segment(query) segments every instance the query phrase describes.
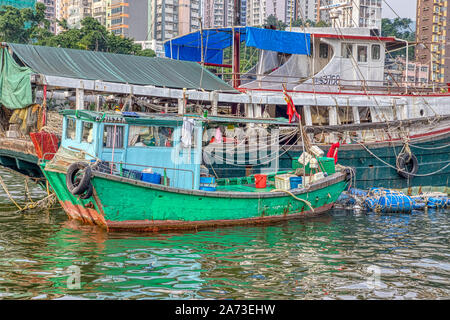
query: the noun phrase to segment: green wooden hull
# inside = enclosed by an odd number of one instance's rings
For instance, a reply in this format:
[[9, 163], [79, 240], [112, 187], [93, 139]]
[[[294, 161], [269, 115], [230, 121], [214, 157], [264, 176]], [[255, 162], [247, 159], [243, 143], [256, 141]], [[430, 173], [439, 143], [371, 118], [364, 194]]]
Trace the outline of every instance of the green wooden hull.
[[211, 192], [192, 190], [177, 189], [99, 173], [95, 173], [91, 181], [94, 188], [94, 193], [92, 197], [86, 200], [79, 199], [68, 191], [65, 181], [66, 176], [64, 172], [44, 169], [44, 173], [69, 217], [90, 224], [95, 224], [103, 227], [110, 231], [119, 231], [128, 230], [150, 232], [165, 230], [194, 229], [219, 226], [243, 224], [256, 224], [317, 215], [332, 208], [339, 195], [343, 192], [348, 185], [345, 173], [337, 173], [311, 186], [308, 192], [301, 189], [292, 190], [295, 197], [309, 201], [314, 210], [311, 210], [305, 202], [295, 199], [292, 195], [282, 192]]

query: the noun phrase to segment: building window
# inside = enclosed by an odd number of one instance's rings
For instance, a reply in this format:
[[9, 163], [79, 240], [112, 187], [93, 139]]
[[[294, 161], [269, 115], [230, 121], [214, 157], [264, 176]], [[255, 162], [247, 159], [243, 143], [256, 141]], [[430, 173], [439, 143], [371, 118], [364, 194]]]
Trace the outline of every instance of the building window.
[[[108, 148], [123, 148], [123, 140], [124, 128], [123, 126], [113, 125], [105, 125], [104, 128], [103, 143], [103, 147]], [[114, 135], [115, 137], [115, 142], [114, 139]]]
[[367, 62], [367, 46], [362, 46], [358, 45], [357, 50], [358, 62]]
[[380, 45], [372, 45], [372, 60], [376, 61], [380, 60], [381, 55], [380, 54], [381, 48], [380, 50]]
[[342, 46], [342, 54], [343, 58], [351, 58], [353, 54], [353, 45], [348, 43], [343, 43]]

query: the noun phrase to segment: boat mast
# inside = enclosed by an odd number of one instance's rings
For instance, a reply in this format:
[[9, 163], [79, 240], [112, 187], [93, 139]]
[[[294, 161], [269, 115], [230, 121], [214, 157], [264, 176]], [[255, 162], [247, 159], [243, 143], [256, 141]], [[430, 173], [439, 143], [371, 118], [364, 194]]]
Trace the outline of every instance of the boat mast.
[[241, 0], [234, 0], [234, 18], [232, 31], [233, 33], [233, 69], [232, 73], [233, 75], [232, 80], [234, 88], [238, 88], [241, 83], [239, 74], [240, 72], [240, 29], [234, 27], [239, 27], [241, 24], [241, 19], [240, 15], [241, 11]]

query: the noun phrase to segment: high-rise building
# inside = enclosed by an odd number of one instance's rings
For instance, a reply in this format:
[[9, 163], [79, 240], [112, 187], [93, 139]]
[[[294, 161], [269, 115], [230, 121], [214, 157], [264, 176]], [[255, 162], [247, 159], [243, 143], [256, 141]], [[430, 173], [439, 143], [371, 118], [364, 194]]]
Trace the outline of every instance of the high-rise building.
[[292, 21], [296, 20], [296, 16], [297, 12], [296, 7], [297, 1], [293, 0], [266, 0], [266, 8], [265, 10], [266, 18], [271, 15], [275, 16], [279, 20], [280, 20], [288, 25], [292, 19]]
[[430, 65], [430, 80], [437, 83], [450, 83], [450, 72], [449, 68], [450, 62], [450, 58], [445, 54], [450, 52], [450, 13], [447, 0], [417, 0], [417, 7], [416, 34], [416, 41], [418, 44], [416, 47], [416, 60], [423, 64]]
[[65, 19], [69, 27], [74, 28], [78, 28], [82, 25], [80, 23], [84, 18], [92, 15], [91, 11], [92, 9], [92, 0], [61, 0], [61, 5], [59, 15], [61, 19]]
[[36, 3], [36, 0], [0, 0], [0, 7], [3, 6], [12, 6], [20, 9], [27, 8], [34, 8]]
[[233, 25], [233, 17], [234, 9], [233, 11], [234, 0], [204, 0], [202, 7], [202, 22], [204, 28], [221, 27], [228, 27]]
[[45, 14], [45, 18], [50, 22], [49, 31], [53, 33], [56, 33], [56, 24], [57, 26], [56, 19], [56, 5], [59, 0], [37, 0], [37, 2], [39, 2], [43, 3], [46, 7]]
[[244, 26], [246, 25], [247, 4], [247, 0], [240, 0], [240, 23], [235, 23], [234, 11], [235, 0], [202, 0], [202, 22], [204, 28], [221, 27], [228, 27], [237, 25]]
[[[149, 13], [149, 0], [109, 0], [109, 2], [105, 1], [106, 17], [106, 28], [115, 34], [130, 38], [132, 38], [137, 41], [144, 41], [148, 39]], [[102, 17], [98, 16], [96, 17], [100, 18]]]
[[266, 10], [266, 2], [271, 0], [247, 0], [247, 18], [246, 18], [248, 27], [249, 26], [260, 26], [264, 25], [268, 16]]
[[92, 8], [91, 13], [92, 11], [92, 17], [98, 21], [102, 25], [106, 26], [107, 22], [107, 11], [111, 4], [111, 0], [92, 0]]
[[298, 1], [297, 14], [298, 18], [302, 20], [303, 21], [307, 21], [308, 20], [314, 22], [318, 20], [318, 11], [320, 3], [320, 0], [300, 0]]
[[331, 21], [334, 27], [342, 28], [351, 27], [361, 27], [381, 30], [382, 10], [382, 0], [333, 0], [333, 2], [330, 9], [329, 9]]
[[174, 37], [196, 31], [200, 29], [200, 19], [201, 5], [199, 0], [151, 0], [149, 18], [148, 39], [152, 39], [158, 41], [164, 41]]

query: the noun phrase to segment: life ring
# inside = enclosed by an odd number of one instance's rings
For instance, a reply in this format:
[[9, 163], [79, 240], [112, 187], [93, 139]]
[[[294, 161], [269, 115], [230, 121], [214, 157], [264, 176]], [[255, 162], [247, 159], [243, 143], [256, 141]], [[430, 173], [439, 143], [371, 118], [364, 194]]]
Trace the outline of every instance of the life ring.
[[[66, 178], [66, 185], [69, 191], [74, 195], [81, 195], [89, 189], [92, 173], [91, 169], [87, 163], [81, 162], [77, 162], [70, 165], [67, 171]], [[83, 171], [82, 175], [76, 176], [81, 171]]]
[[[418, 160], [416, 156], [412, 153], [401, 153], [397, 158], [396, 165], [397, 163], [397, 171], [400, 176], [406, 179], [408, 179], [413, 178], [418, 171], [419, 167]], [[412, 165], [411, 169], [407, 168], [410, 163], [412, 163]]]

